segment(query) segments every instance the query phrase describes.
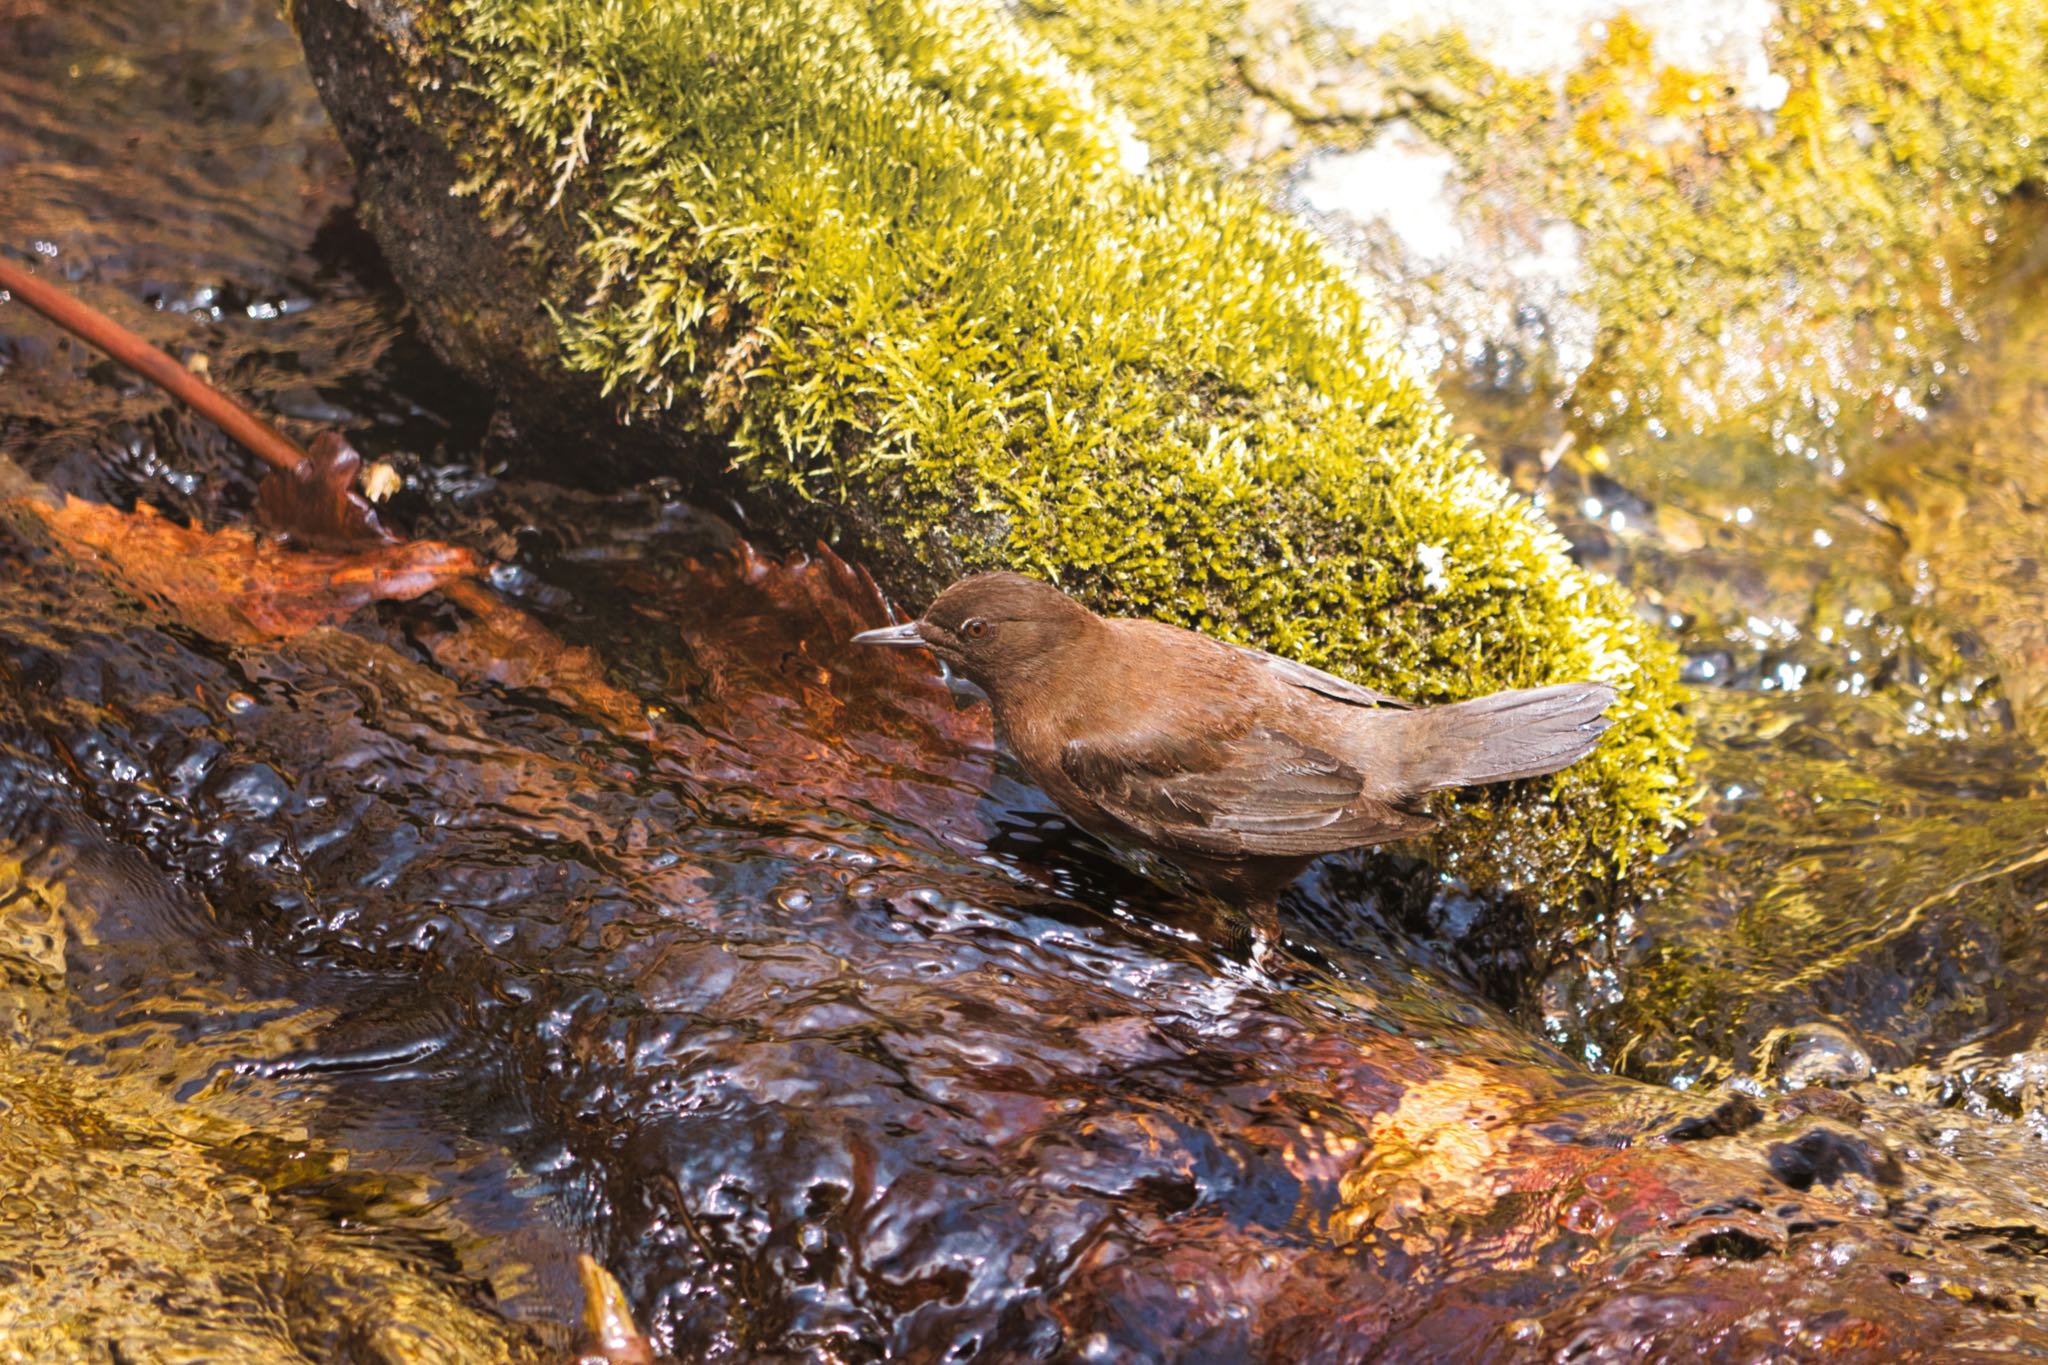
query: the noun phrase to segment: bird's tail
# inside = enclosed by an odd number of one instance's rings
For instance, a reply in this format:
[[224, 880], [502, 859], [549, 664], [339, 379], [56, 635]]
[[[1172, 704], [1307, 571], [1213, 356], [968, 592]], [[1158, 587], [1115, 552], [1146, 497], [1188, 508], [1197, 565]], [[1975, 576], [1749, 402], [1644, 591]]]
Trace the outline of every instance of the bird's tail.
[[1546, 774], [1560, 770], [1586, 756], [1613, 722], [1604, 714], [1617, 695], [1611, 684], [1577, 682], [1500, 692], [1461, 703], [1406, 713], [1427, 724], [1413, 755], [1419, 780], [1416, 791], [1492, 783]]

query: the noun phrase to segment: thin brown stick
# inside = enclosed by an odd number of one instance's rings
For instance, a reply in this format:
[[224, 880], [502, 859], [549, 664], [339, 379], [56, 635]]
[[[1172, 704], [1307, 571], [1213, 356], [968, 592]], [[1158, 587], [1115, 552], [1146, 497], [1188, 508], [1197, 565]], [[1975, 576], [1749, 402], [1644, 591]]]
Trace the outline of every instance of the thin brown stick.
[[293, 470], [309, 458], [304, 450], [233, 398], [213, 386], [115, 320], [0, 257], [0, 288], [52, 321], [170, 393], [264, 461], [282, 470]]
[[[190, 372], [136, 334], [32, 274], [0, 258], [0, 289], [168, 391], [254, 454], [284, 473], [314, 466], [307, 452], [239, 403]], [[567, 646], [530, 615], [506, 603], [484, 584], [464, 578], [441, 584], [443, 593], [509, 643], [507, 647], [539, 661], [538, 667], [555, 681], [540, 683], [565, 694], [580, 710], [616, 724], [624, 733], [651, 734], [645, 715], [632, 699], [603, 681], [601, 667], [589, 650]], [[266, 489], [278, 478], [273, 474], [264, 480]], [[10, 467], [0, 455], [0, 472]], [[372, 516], [368, 524], [382, 535]]]

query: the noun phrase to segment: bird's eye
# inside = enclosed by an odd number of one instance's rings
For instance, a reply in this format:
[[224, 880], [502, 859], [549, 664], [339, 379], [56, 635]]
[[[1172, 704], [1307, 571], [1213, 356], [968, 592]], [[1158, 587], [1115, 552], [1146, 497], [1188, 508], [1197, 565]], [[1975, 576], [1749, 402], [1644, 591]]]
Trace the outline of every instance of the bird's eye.
[[974, 618], [966, 622], [961, 631], [967, 638], [979, 640], [987, 634], [989, 628], [987, 622], [980, 618]]

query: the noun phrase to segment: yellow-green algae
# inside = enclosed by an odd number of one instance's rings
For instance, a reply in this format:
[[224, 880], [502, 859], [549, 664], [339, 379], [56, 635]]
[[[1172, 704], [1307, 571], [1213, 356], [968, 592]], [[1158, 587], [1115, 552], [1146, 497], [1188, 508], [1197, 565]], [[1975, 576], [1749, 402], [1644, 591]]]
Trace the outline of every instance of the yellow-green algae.
[[[956, 4], [779, 0], [451, 0], [380, 43], [410, 65], [418, 119], [461, 129], [449, 138], [486, 216], [510, 234], [540, 215], [571, 228], [573, 261], [540, 249], [568, 366], [600, 378], [630, 414], [717, 435], [757, 491], [835, 508], [962, 568], [1013, 567], [1053, 578], [1101, 608], [1156, 615], [1258, 643], [1422, 699], [1585, 675], [1622, 682], [1619, 723], [1598, 754], [1557, 784], [1557, 804], [1486, 805], [1461, 822], [1463, 850], [1505, 856], [1486, 873], [1530, 879], [1631, 865], [1680, 816], [1688, 795], [1672, 653], [1636, 620], [1623, 593], [1574, 569], [1556, 535], [1464, 446], [1356, 287], [1311, 238], [1246, 195], [1187, 174], [1131, 174], [1116, 118], [1056, 58], [983, 8], [970, 26]], [[437, 105], [458, 57], [467, 102]]]
[[109, 1360], [247, 1365], [342, 1358], [398, 1365], [513, 1365], [551, 1358], [533, 1332], [507, 1320], [480, 1289], [443, 1265], [455, 1244], [420, 1181], [348, 1168], [348, 1154], [311, 1139], [291, 1115], [318, 1099], [298, 1084], [288, 1105], [241, 1090], [231, 1079], [252, 1061], [281, 1059], [304, 1047], [324, 1015], [276, 1001], [265, 1022], [182, 1038], [176, 1020], [262, 1017], [264, 1005], [188, 977], [179, 992], [132, 1006], [105, 1033], [79, 1029], [67, 958], [97, 943], [96, 924], [132, 914], [134, 906], [95, 903], [113, 888], [140, 898], [154, 893], [123, 868], [80, 896], [66, 866], [97, 855], [0, 844], [0, 1359], [48, 1365], [98, 1365]]

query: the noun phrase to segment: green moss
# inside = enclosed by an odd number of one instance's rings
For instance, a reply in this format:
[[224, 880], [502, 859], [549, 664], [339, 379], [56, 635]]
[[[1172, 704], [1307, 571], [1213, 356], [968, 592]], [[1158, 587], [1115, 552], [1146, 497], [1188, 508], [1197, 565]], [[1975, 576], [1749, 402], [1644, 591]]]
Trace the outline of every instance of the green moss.
[[1681, 813], [1686, 792], [1672, 653], [1639, 625], [1622, 593], [1575, 570], [1554, 533], [1450, 433], [1445, 414], [1354, 285], [1313, 240], [1245, 195], [1187, 175], [1133, 175], [1119, 168], [1112, 120], [1053, 54], [983, 14], [973, 42], [934, 7], [900, 2], [451, 0], [468, 81], [484, 113], [457, 141], [487, 214], [508, 225], [558, 199], [557, 216], [576, 225], [574, 262], [548, 262], [568, 364], [601, 378], [633, 415], [707, 430], [729, 444], [743, 476], [771, 499], [801, 496], [964, 568], [1015, 567], [1055, 579], [1101, 608], [1160, 616], [1266, 646], [1422, 698], [1451, 698], [1506, 685], [1592, 675], [1625, 683], [1619, 726], [1599, 754], [1556, 785], [1559, 803], [1498, 807], [1463, 822], [1459, 856], [1484, 857], [1485, 874], [1535, 879], [1633, 863]]
[[1218, 156], [1238, 134], [1243, 110], [1243, 86], [1234, 76], [1232, 49], [1240, 40], [1247, 0], [1024, 0], [1017, 10], [1020, 24], [1094, 82], [1096, 92], [1113, 107], [1127, 113], [1156, 161], [1201, 161]]

